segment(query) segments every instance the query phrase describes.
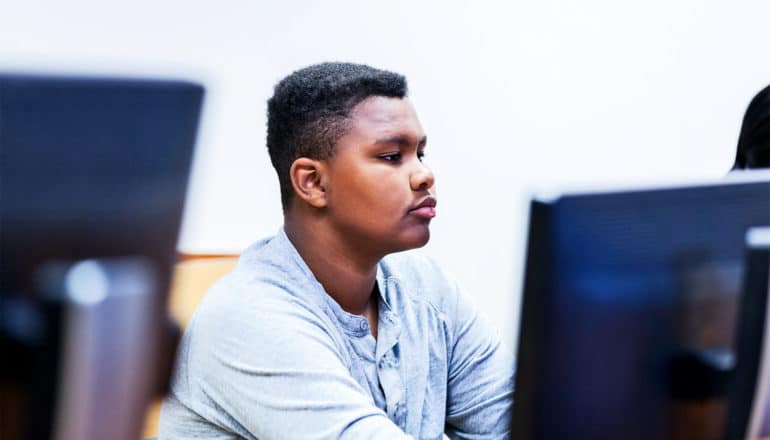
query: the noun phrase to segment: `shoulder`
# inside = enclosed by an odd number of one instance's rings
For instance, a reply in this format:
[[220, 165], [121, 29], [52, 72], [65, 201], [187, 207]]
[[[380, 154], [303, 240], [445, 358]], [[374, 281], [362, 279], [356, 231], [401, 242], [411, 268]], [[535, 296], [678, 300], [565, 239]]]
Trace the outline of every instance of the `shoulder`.
[[262, 316], [279, 318], [286, 316], [292, 316], [303, 319], [322, 314], [321, 307], [324, 303], [319, 300], [319, 292], [322, 288], [290, 246], [286, 238], [280, 235], [258, 241], [243, 252], [234, 270], [221, 279], [211, 288], [202, 301], [199, 308], [200, 315], [219, 321], [229, 316], [234, 317], [245, 315], [251, 318]]
[[407, 251], [388, 255], [382, 259], [380, 265], [384, 275], [389, 278], [400, 278], [407, 279], [414, 282], [443, 281], [447, 281], [448, 277], [435, 260], [427, 255], [419, 251]]
[[196, 346], [217, 347], [222, 349], [239, 350], [270, 349], [285, 342], [288, 337], [296, 337], [298, 333], [324, 335], [337, 339], [323, 309], [324, 303], [318, 292], [320, 285], [304, 273], [291, 256], [281, 251], [268, 239], [256, 244], [244, 252], [235, 269], [220, 280], [208, 291], [199, 305], [187, 329]]
[[301, 295], [302, 287], [295, 284], [275, 281], [281, 279], [280, 274], [267, 274], [272, 276], [256, 276], [240, 272], [236, 270], [215, 284], [203, 298], [189, 326], [209, 335], [206, 339], [214, 337], [221, 339], [247, 340], [252, 344], [260, 341], [267, 344], [275, 340], [273, 336], [298, 327], [316, 327], [320, 332], [328, 327], [322, 322], [324, 315], [316, 303]]
[[[181, 379], [177, 379], [176, 392], [180, 397], [188, 380], [197, 382], [200, 389], [219, 388], [218, 384], [227, 383], [238, 387], [244, 375], [248, 376], [267, 371], [284, 371], [307, 362], [308, 357], [337, 359], [343, 365], [348, 365], [350, 360], [345, 350], [344, 339], [324, 313], [312, 302], [304, 301], [292, 292], [292, 286], [280, 285], [261, 279], [244, 279], [236, 272], [228, 275], [209, 290], [199, 306], [184, 334], [178, 358]], [[190, 396], [196, 393], [189, 389]], [[205, 400], [205, 396], [198, 397]]]
[[408, 296], [412, 301], [427, 302], [443, 313], [452, 312], [461, 293], [457, 283], [452, 276], [442, 269], [434, 259], [418, 251], [409, 251], [390, 255], [381, 260], [380, 267], [382, 281], [389, 285], [395, 285], [397, 293]]

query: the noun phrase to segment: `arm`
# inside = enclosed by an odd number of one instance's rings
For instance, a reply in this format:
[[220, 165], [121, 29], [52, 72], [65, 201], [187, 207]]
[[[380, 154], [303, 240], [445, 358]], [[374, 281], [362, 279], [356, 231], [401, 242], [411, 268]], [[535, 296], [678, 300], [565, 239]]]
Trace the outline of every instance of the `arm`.
[[447, 417], [446, 433], [452, 438], [465, 439], [487, 439], [508, 438], [510, 434], [510, 426], [512, 414], [514, 362], [512, 353], [502, 345], [499, 338], [469, 300], [461, 294], [455, 285], [454, 328], [454, 337], [449, 362]]

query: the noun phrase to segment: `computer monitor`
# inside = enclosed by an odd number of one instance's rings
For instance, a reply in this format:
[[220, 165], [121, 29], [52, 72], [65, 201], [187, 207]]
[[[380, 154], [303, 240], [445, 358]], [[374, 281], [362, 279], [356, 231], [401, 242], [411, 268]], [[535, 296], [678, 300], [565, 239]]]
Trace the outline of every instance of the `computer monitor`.
[[531, 205], [526, 270], [522, 302], [513, 423], [513, 439], [582, 439], [621, 438], [625, 439], [726, 438], [730, 381], [737, 364], [737, 318], [745, 278], [746, 234], [750, 227], [770, 225], [770, 173], [752, 172], [717, 182], [630, 190], [569, 192], [534, 199]]
[[154, 378], [161, 369], [167, 296], [203, 96], [203, 87], [187, 81], [88, 77], [0, 72], [0, 349], [0, 405], [6, 405], [1, 430], [5, 438], [139, 438], [145, 404], [164, 378]]
[[735, 351], [738, 361], [730, 385], [728, 395], [728, 414], [726, 439], [754, 440], [770, 435], [770, 408], [767, 403], [770, 380], [770, 328], [767, 318], [770, 314], [768, 292], [770, 281], [770, 227], [751, 228], [747, 233], [746, 246], [745, 273], [739, 312], [738, 335]]

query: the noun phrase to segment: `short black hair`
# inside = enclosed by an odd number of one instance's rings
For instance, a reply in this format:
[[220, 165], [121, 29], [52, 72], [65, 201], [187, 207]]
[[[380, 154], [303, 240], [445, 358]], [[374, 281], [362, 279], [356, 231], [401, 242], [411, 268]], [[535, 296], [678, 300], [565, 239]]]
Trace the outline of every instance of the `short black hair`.
[[333, 156], [335, 144], [349, 129], [349, 118], [353, 108], [368, 97], [377, 96], [403, 98], [408, 94], [405, 76], [392, 72], [373, 68], [367, 65], [337, 62], [327, 62], [306, 67], [294, 72], [280, 81], [275, 87], [273, 96], [267, 102], [267, 146], [272, 164], [278, 175], [284, 213], [288, 210], [293, 192], [289, 172], [292, 164], [298, 157], [308, 157], [319, 161]]
[[755, 95], [746, 110], [741, 129], [733, 169], [770, 168], [770, 84]]

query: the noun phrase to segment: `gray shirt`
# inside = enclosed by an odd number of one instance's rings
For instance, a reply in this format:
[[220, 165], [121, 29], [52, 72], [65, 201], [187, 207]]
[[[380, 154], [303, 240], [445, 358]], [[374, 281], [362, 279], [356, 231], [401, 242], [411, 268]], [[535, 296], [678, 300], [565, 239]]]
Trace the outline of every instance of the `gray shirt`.
[[431, 260], [411, 252], [387, 256], [378, 265], [377, 282], [380, 293], [378, 339], [372, 337], [366, 317], [345, 312], [325, 291], [281, 229], [277, 236], [254, 244], [242, 255], [236, 268], [213, 287], [203, 299], [184, 334], [176, 364], [171, 393], [162, 406], [159, 439], [222, 438], [273, 439], [344, 438], [356, 439], [441, 438], [444, 431], [451, 438], [493, 439], [509, 437], [513, 390], [514, 359], [470, 302]]

